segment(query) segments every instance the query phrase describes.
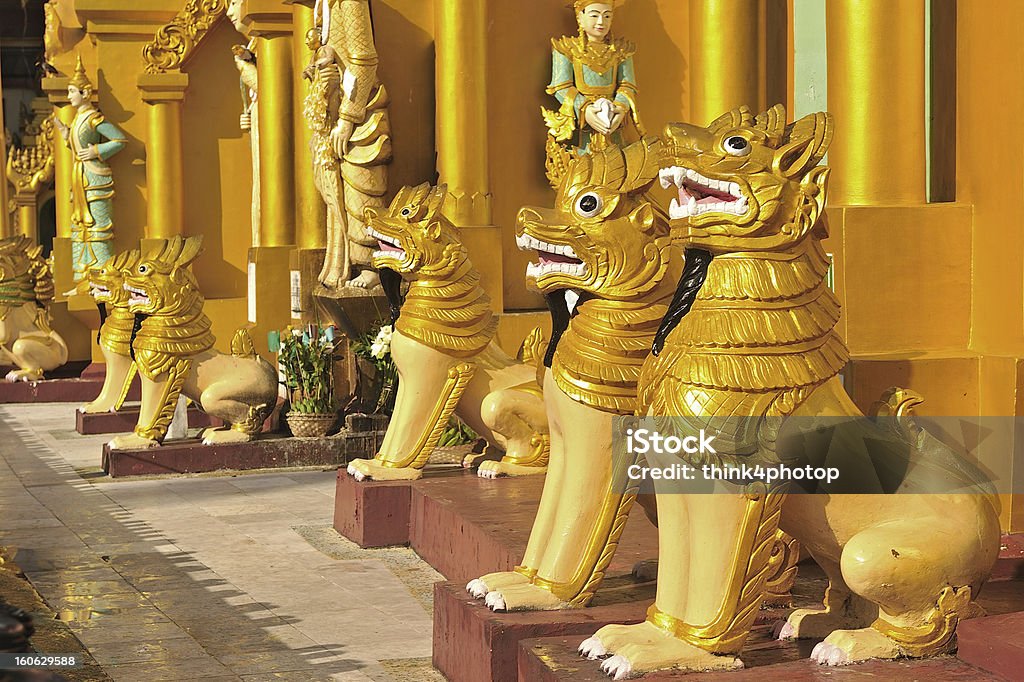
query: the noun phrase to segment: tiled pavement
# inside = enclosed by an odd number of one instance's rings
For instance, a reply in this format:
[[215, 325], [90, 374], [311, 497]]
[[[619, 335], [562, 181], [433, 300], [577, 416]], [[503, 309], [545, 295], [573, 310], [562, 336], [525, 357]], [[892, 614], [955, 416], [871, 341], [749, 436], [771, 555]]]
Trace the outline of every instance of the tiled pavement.
[[100, 447], [109, 436], [80, 436], [74, 432], [74, 405], [0, 406], [0, 545], [16, 548], [16, 561], [48, 604], [63, 618], [109, 676], [115, 681], [204, 680], [263, 680], [428, 681], [444, 679], [430, 667], [431, 625], [428, 584], [441, 577], [407, 549], [360, 550], [331, 531], [335, 472], [313, 471], [121, 481], [110, 481], [99, 472]]

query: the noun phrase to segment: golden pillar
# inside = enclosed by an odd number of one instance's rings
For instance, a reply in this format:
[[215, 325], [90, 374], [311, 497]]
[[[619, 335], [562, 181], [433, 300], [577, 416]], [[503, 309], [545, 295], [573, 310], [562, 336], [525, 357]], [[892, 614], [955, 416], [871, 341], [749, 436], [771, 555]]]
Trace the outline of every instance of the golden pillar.
[[829, 151], [829, 164], [833, 170], [830, 187], [830, 203], [853, 205], [902, 205], [923, 204], [926, 200], [925, 69], [925, 0], [829, 0], [826, 5], [828, 108], [835, 118], [838, 133]]
[[[0, 238], [11, 236], [8, 216], [7, 211], [7, 186], [6, 175], [0, 181]], [[6, 169], [7, 160], [6, 153], [7, 148], [2, 107], [0, 107], [0, 168]], [[0, 74], [0, 92], [2, 92], [2, 74]]]
[[259, 172], [261, 213], [259, 246], [249, 250], [248, 281], [249, 321], [256, 324], [256, 334], [261, 336], [271, 329], [281, 329], [291, 321], [290, 266], [296, 240], [296, 156], [295, 81], [292, 32], [295, 9], [277, 0], [243, 0], [240, 15], [248, 36], [256, 39], [258, 86], [257, 104], [259, 135]]
[[744, 105], [756, 111], [760, 98], [759, 82], [762, 71], [760, 60], [760, 25], [759, 0], [689, 0], [689, 15], [691, 119], [697, 124], [705, 125], [729, 110]]
[[[439, 0], [436, 5], [436, 76], [437, 164], [441, 182], [447, 183], [449, 216], [456, 224], [487, 225], [492, 221], [489, 187], [488, 127], [486, 102], [487, 48], [486, 0]], [[478, 93], [470, 97], [466, 93]]]
[[27, 195], [19, 193], [15, 195], [14, 200], [16, 207], [18, 233], [30, 238], [34, 243], [38, 243], [38, 223], [37, 216], [38, 208], [35, 194]]
[[183, 102], [189, 79], [188, 74], [178, 72], [139, 75], [138, 84], [142, 99], [146, 104], [148, 119], [147, 125], [148, 139], [146, 148], [147, 224], [145, 235], [147, 239], [167, 239], [184, 233], [184, 188], [182, 113]]
[[487, 108], [487, 72], [488, 52], [486, 0], [438, 0], [435, 4], [436, 48], [435, 85], [437, 166], [441, 182], [448, 185], [449, 192], [445, 208], [446, 215], [462, 230], [463, 240], [475, 263], [489, 265], [481, 270], [483, 287], [491, 297], [493, 309], [503, 311], [503, 279], [500, 229], [493, 224], [489, 186], [489, 166], [488, 139], [490, 132]]
[[292, 67], [292, 39], [288, 33], [261, 33], [253, 29], [253, 35], [259, 35], [257, 54], [259, 93], [257, 100], [260, 139], [259, 145], [261, 217], [261, 246], [275, 247], [293, 245], [295, 241], [294, 138]]
[[[73, 162], [71, 150], [64, 142], [59, 132], [55, 132], [53, 148], [54, 162], [54, 195], [56, 227], [56, 236], [53, 243], [53, 271], [55, 287], [58, 299], [73, 286], [73, 273], [71, 248], [72, 184]], [[68, 77], [48, 77], [42, 79], [42, 88], [50, 102], [54, 107], [54, 116], [70, 128], [77, 112], [67, 101]]]
[[311, 132], [303, 114], [304, 102], [309, 84], [302, 76], [302, 68], [310, 61], [312, 53], [305, 45], [305, 33], [314, 27], [312, 0], [306, 2], [296, 2], [292, 5], [294, 33], [293, 38], [293, 108], [295, 133], [294, 137], [295, 207], [296, 245], [302, 249], [320, 249], [326, 247], [326, 208], [315, 186], [313, 172], [313, 156], [310, 148]]

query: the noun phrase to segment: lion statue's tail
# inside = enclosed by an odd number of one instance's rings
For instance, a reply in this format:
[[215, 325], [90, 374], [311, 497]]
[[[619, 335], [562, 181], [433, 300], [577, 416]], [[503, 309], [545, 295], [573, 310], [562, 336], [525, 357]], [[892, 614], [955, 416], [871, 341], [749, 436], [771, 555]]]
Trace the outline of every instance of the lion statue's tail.
[[240, 328], [235, 333], [231, 342], [231, 355], [237, 357], [245, 357], [255, 359], [261, 359], [256, 351], [250, 334], [247, 328]]

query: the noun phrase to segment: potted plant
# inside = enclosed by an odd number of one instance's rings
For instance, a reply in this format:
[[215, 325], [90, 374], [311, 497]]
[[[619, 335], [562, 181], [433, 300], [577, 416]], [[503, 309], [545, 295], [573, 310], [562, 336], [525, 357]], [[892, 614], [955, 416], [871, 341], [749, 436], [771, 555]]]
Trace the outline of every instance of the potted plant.
[[352, 347], [353, 354], [371, 364], [376, 370], [376, 379], [373, 386], [379, 390], [373, 412], [383, 414], [390, 414], [393, 410], [397, 394], [398, 372], [391, 356], [391, 340], [393, 332], [392, 324], [377, 326], [364, 336], [353, 342]]
[[321, 329], [314, 324], [302, 329], [289, 327], [283, 333], [271, 332], [268, 338], [270, 351], [278, 353], [279, 365], [288, 394], [291, 410], [284, 416], [293, 435], [300, 437], [324, 437], [337, 420], [337, 409], [334, 393], [334, 354], [337, 344], [334, 326]]

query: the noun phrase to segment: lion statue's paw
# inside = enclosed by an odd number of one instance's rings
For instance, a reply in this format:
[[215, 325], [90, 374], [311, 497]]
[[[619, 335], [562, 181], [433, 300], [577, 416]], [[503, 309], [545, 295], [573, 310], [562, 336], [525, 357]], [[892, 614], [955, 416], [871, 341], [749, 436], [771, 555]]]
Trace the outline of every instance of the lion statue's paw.
[[838, 630], [816, 645], [812, 651], [810, 659], [820, 664], [831, 666], [843, 665], [873, 659], [896, 659], [900, 654], [899, 648], [894, 641], [874, 628], [868, 627], [855, 630]]
[[583, 656], [591, 660], [597, 660], [608, 655], [607, 649], [598, 637], [594, 635], [583, 641], [578, 648], [578, 653]]
[[351, 475], [358, 481], [371, 480], [385, 481], [406, 480], [417, 480], [423, 476], [422, 470], [410, 467], [388, 467], [383, 464], [384, 459], [356, 459], [350, 462], [346, 470]]
[[43, 376], [42, 370], [36, 371], [19, 369], [9, 371], [5, 376], [5, 380], [12, 383], [23, 382], [29, 382], [41, 380]]
[[209, 428], [203, 431], [201, 438], [204, 445], [212, 445], [219, 444], [248, 442], [253, 440], [253, 436], [244, 432], [233, 429], [227, 429], [226, 428]]
[[134, 433], [117, 436], [107, 443], [111, 449], [121, 450], [140, 449], [145, 449], [160, 446], [159, 442], [153, 439], [145, 438]]
[[550, 591], [525, 581], [521, 584], [511, 584], [498, 588], [494, 588], [486, 594], [485, 602], [488, 607], [495, 611], [555, 610], [567, 608], [569, 604], [557, 597]]
[[521, 573], [511, 571], [507, 572], [498, 572], [487, 574], [471, 581], [467, 585], [466, 589], [474, 598], [483, 598], [493, 590], [515, 585], [525, 584], [529, 584], [529, 578]]
[[678, 669], [694, 671], [728, 670], [742, 668], [742, 662], [734, 656], [713, 654], [676, 638], [649, 622], [633, 625], [611, 625], [603, 627], [580, 647], [580, 653], [594, 660], [609, 655], [602, 663], [601, 667], [603, 671], [617, 680], [639, 675], [659, 669]]
[[478, 470], [478, 476], [482, 478], [488, 478], [492, 479], [505, 476], [514, 477], [535, 475], [545, 473], [547, 467], [541, 466], [526, 466], [503, 460], [497, 461], [485, 461], [480, 464]]

